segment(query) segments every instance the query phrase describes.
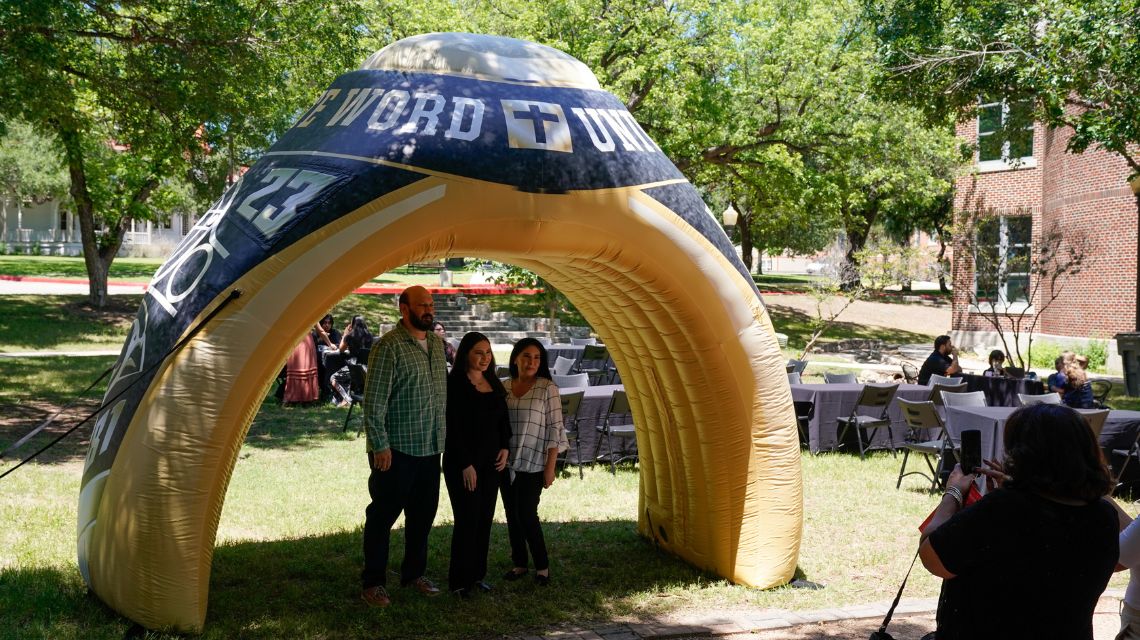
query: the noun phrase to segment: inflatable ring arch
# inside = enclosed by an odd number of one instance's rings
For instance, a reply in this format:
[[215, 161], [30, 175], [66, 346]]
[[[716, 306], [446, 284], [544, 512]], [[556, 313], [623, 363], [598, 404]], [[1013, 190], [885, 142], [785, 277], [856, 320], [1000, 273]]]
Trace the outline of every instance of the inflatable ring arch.
[[782, 356], [760, 295], [724, 233], [696, 192], [614, 96], [602, 90], [583, 63], [554, 49], [514, 39], [458, 34], [433, 34], [397, 41], [337, 80], [281, 139], [212, 207], [155, 275], [116, 365], [93, 433], [81, 483], [77, 540], [79, 569], [94, 593], [124, 615], [148, 627], [199, 630], [204, 624], [215, 535], [228, 483], [248, 426], [288, 352], [325, 310], [378, 273], [406, 263], [449, 256], [482, 256], [529, 268], [565, 292], [604, 340], [619, 367], [633, 407], [640, 458], [639, 531], [664, 550], [737, 583], [765, 587], [785, 584], [795, 571], [802, 528], [802, 494], [797, 430]]

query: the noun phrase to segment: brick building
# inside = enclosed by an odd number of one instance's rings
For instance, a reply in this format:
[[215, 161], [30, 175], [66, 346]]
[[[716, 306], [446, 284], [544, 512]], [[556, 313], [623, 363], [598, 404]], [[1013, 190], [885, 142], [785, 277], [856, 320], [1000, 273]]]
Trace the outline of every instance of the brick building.
[[[976, 215], [979, 221], [973, 228], [974, 247], [970, 251], [959, 238], [952, 265], [954, 288], [952, 331], [955, 343], [968, 348], [994, 348], [1001, 345], [996, 332], [983, 314], [986, 300], [994, 300], [1018, 316], [1025, 310], [1025, 323], [1036, 317], [1034, 341], [1053, 340], [1079, 348], [1087, 339], [1108, 340], [1109, 368], [1120, 370], [1114, 334], [1136, 330], [1137, 262], [1137, 200], [1128, 184], [1129, 168], [1121, 156], [1096, 149], [1078, 155], [1065, 152], [1071, 129], [1049, 129], [1037, 122], [1003, 144], [994, 133], [1004, 120], [1012, 123], [1011, 107], [1003, 102], [982, 106], [978, 118], [958, 124], [958, 136], [976, 145], [974, 170], [957, 181], [955, 212], [959, 220]], [[985, 265], [975, 271], [974, 252], [979, 252], [979, 261], [997, 256], [1013, 257], [1031, 255], [1044, 237], [1056, 229], [1066, 239], [1085, 244], [1085, 261], [1080, 273], [1067, 279], [1060, 295], [1049, 306], [1045, 280], [1035, 286], [1029, 274], [1006, 273], [1000, 284], [985, 279]]]

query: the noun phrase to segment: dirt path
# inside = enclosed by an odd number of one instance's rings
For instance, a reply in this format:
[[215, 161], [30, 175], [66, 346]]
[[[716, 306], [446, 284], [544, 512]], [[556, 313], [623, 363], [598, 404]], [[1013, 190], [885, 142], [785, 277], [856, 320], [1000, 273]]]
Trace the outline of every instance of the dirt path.
[[[886, 303], [870, 301], [857, 301], [843, 311], [839, 318], [841, 322], [897, 329], [934, 336], [949, 332], [951, 326], [951, 310], [949, 304], [941, 303], [937, 305], [922, 303]], [[764, 297], [765, 303], [771, 307], [794, 310], [814, 318], [816, 311], [816, 299], [809, 295], [791, 294], [769, 295]]]

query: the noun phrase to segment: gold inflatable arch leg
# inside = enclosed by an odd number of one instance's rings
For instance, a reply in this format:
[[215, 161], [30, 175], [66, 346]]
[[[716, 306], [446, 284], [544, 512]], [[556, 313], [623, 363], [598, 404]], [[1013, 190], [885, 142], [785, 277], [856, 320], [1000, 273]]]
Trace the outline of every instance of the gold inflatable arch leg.
[[478, 181], [432, 177], [386, 195], [305, 238], [250, 270], [233, 286], [245, 291], [158, 373], [130, 423], [99, 500], [90, 498], [80, 511], [80, 558], [98, 595], [121, 612], [147, 626], [197, 630], [204, 624], [214, 539], [228, 481], [249, 424], [272, 378], [294, 343], [326, 309], [378, 272], [419, 259], [456, 255], [493, 257], [532, 269], [566, 292], [609, 345], [632, 400], [641, 460], [640, 531], [689, 562], [739, 583], [764, 587], [786, 583], [794, 573], [802, 526], [802, 499], [797, 431], [782, 360], [767, 313], [751, 287], [726, 259], [676, 215], [635, 188], [541, 196]]

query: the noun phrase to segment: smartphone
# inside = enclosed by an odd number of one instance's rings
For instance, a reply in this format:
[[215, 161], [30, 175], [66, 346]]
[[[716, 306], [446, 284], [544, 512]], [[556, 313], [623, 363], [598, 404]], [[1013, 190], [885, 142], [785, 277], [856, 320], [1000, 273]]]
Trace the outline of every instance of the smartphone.
[[977, 469], [981, 467], [982, 463], [981, 450], [981, 431], [974, 429], [969, 429], [961, 431], [961, 449], [960, 462], [963, 473], [968, 474], [975, 473]]

